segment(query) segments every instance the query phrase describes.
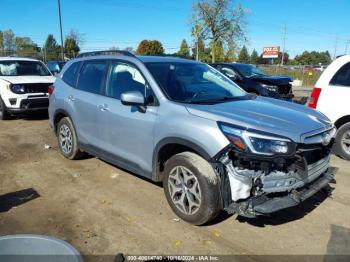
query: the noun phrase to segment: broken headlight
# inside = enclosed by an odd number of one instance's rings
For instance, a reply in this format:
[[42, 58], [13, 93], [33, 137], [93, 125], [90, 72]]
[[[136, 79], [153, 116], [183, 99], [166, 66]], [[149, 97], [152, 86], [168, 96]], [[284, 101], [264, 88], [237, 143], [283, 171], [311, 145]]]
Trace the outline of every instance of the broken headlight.
[[222, 123], [218, 123], [221, 130], [232, 144], [236, 147], [235, 148], [243, 152], [250, 152], [255, 154], [266, 155], [280, 155], [291, 154], [295, 149], [294, 143], [290, 140], [286, 138], [276, 136], [272, 134], [264, 134], [247, 130], [247, 129]]

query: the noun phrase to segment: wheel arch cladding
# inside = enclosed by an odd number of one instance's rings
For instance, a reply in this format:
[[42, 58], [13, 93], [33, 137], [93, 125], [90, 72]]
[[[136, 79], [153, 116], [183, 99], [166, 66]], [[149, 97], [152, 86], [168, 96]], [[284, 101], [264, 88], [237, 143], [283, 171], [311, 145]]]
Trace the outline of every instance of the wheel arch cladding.
[[350, 123], [350, 115], [345, 115], [347, 116], [344, 116], [338, 119], [335, 123], [336, 128], [338, 129], [343, 125], [347, 123]]
[[162, 173], [164, 169], [164, 165], [166, 161], [176, 154], [188, 151], [192, 152], [197, 154], [206, 160], [210, 162], [211, 157], [208, 152], [198, 145], [192, 142], [185, 139], [173, 137], [168, 137], [170, 138], [165, 138], [158, 142], [154, 150], [153, 155], [152, 163], [153, 167], [153, 173], [152, 177], [154, 181], [162, 181]]
[[69, 114], [64, 110], [62, 109], [60, 109], [55, 112], [53, 121], [54, 127], [54, 131], [57, 132], [57, 125], [62, 118], [67, 117], [71, 119]]

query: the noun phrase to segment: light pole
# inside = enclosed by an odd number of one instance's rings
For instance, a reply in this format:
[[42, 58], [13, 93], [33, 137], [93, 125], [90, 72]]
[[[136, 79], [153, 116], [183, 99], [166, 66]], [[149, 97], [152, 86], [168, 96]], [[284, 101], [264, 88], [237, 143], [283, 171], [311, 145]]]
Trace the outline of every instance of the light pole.
[[61, 44], [61, 56], [62, 60], [64, 60], [64, 56], [63, 41], [62, 25], [61, 13], [61, 9], [60, 0], [58, 0], [58, 6], [59, 20], [60, 28]]

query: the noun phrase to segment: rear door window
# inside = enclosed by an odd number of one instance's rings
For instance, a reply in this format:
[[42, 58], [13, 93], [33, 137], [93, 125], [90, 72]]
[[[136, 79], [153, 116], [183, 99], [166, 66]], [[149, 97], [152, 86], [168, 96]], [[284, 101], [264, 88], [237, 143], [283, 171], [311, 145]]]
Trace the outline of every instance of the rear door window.
[[350, 63], [347, 63], [339, 69], [339, 70], [334, 76], [330, 82], [331, 85], [345, 86], [350, 87]]
[[80, 72], [79, 77], [77, 88], [83, 91], [89, 92], [91, 93], [100, 94], [102, 89], [102, 87], [106, 73], [107, 65], [106, 61], [92, 61], [88, 62], [85, 62]]
[[76, 62], [72, 64], [71, 64], [67, 70], [64, 73], [62, 78], [64, 82], [65, 82], [69, 85], [73, 87], [77, 86], [76, 85], [76, 82], [79, 68], [80, 66], [80, 62]]

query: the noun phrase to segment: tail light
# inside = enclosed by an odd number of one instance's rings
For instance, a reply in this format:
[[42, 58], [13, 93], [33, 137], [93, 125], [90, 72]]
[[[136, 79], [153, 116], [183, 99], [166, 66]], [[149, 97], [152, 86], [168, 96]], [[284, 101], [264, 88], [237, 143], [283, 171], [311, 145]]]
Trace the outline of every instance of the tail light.
[[51, 95], [53, 94], [54, 90], [54, 85], [50, 85], [48, 88], [48, 94]]
[[320, 94], [322, 90], [321, 88], [314, 87], [312, 91], [311, 95], [308, 102], [308, 106], [311, 108], [312, 108], [316, 109], [317, 105], [320, 95]]

